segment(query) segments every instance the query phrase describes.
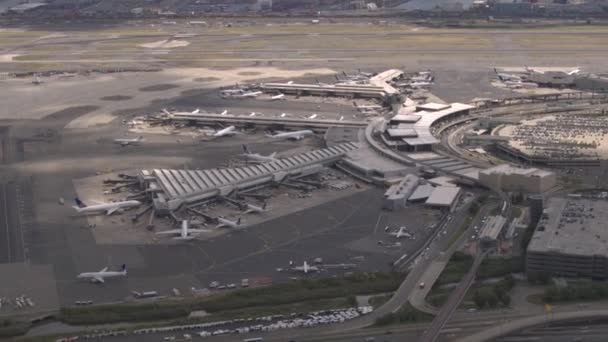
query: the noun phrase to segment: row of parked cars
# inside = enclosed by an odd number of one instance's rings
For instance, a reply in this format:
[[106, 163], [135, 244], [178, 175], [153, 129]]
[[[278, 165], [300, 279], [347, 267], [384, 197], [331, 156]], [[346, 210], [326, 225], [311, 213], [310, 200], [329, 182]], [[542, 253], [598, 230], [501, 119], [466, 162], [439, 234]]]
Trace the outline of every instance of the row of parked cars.
[[292, 314], [287, 318], [282, 315], [269, 316], [258, 318], [258, 320], [275, 321], [269, 324], [260, 324], [252, 325], [230, 329], [219, 329], [211, 331], [205, 330], [199, 333], [199, 337], [205, 337], [229, 334], [240, 334], [254, 332], [260, 332], [274, 331], [280, 329], [284, 329], [306, 327], [312, 327], [325, 324], [341, 323], [368, 313], [374, 310], [369, 306], [364, 307], [343, 309], [328, 310], [310, 313], [302, 317], [298, 317], [299, 315]]
[[[95, 331], [89, 334], [59, 339], [55, 342], [64, 342], [73, 341], [81, 339], [90, 339], [120, 336], [125, 336], [129, 334], [152, 334], [173, 332], [191, 330], [202, 330], [198, 335], [202, 337], [214, 336], [228, 334], [235, 334], [262, 331], [273, 331], [279, 329], [302, 327], [311, 327], [323, 324], [340, 323], [357, 317], [369, 313], [373, 310], [371, 306], [364, 307], [337, 309], [318, 311], [307, 313], [293, 313], [289, 315], [275, 315], [245, 318], [213, 322], [151, 328], [139, 329], [129, 332], [125, 330], [99, 332]], [[256, 324], [245, 325], [248, 323], [258, 323]], [[267, 322], [266, 324], [260, 322]]]

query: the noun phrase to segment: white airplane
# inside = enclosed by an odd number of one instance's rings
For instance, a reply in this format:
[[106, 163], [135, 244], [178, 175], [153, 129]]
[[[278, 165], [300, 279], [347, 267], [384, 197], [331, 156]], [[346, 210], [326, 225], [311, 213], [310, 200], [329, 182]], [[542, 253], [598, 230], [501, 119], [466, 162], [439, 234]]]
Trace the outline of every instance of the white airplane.
[[216, 227], [217, 228], [224, 228], [224, 227], [237, 229], [240, 228], [241, 224], [241, 218], [237, 218], [239, 219], [236, 221], [229, 220], [221, 217], [219, 217], [216, 219], [220, 222], [219, 223]]
[[286, 84], [290, 85], [294, 83], [294, 82], [290, 80], [290, 82], [289, 80]]
[[280, 100], [284, 99], [285, 95], [281, 93], [277, 95], [271, 97], [271, 100], [275, 101], [276, 100]]
[[319, 272], [319, 268], [316, 266], [310, 266], [305, 260], [302, 266], [296, 266], [291, 268], [292, 271], [302, 272], [306, 274], [310, 272]]
[[84, 213], [105, 211], [108, 216], [119, 210], [124, 209], [140, 206], [142, 203], [136, 200], [131, 200], [116, 202], [108, 203], [93, 201], [98, 203], [97, 204], [88, 206], [78, 198], [74, 198], [77, 205], [72, 207], [79, 213]]
[[264, 203], [262, 207], [256, 206], [251, 204], [247, 204], [247, 209], [244, 213], [244, 214], [255, 213], [260, 214], [269, 210], [266, 209], [266, 203]]
[[311, 120], [314, 119], [318, 116], [318, 115], [319, 114], [314, 114], [306, 118]]
[[354, 100], [353, 103], [354, 107], [358, 109], [359, 110], [376, 109], [381, 109], [384, 107], [380, 105], [358, 105]]
[[139, 136], [135, 138], [122, 138], [114, 139], [114, 143], [120, 144], [121, 146], [136, 145], [140, 143], [141, 142], [145, 141], [144, 137], [143, 136]]
[[231, 136], [242, 133], [238, 131], [237, 131], [235, 126], [232, 125], [217, 131], [216, 132], [211, 134], [212, 137], [218, 137]]
[[390, 233], [390, 235], [394, 236], [399, 239], [400, 238], [412, 238], [412, 236], [411, 234], [407, 232], [405, 227], [400, 227], [398, 231]]
[[430, 82], [413, 82], [408, 84], [409, 87], [418, 89], [419, 88], [423, 88], [431, 86], [434, 83]]
[[504, 82], [508, 87], [518, 89], [529, 89], [538, 88], [538, 84], [532, 82], [512, 81], [507, 81], [505, 82]]
[[494, 71], [499, 79], [499, 80], [504, 81], [513, 81], [518, 82], [516, 81], [521, 81], [521, 77], [516, 75], [509, 74], [503, 73], [499, 73], [494, 67]]
[[343, 121], [344, 120], [344, 116], [341, 116], [338, 121]]
[[287, 116], [289, 114], [285, 113], [283, 113], [279, 116], [283, 118]]
[[123, 264], [120, 271], [108, 271], [108, 267], [104, 268], [98, 272], [90, 272], [80, 273], [77, 277], [77, 279], [83, 279], [88, 280], [92, 282], [103, 283], [105, 282], [105, 278], [110, 278], [127, 276], [127, 271], [126, 266], [127, 265]]
[[544, 71], [541, 71], [541, 70], [526, 66], [524, 66], [524, 67], [526, 71], [526, 72], [531, 73], [535, 73], [544, 74]]
[[[200, 113], [200, 109], [198, 108], [191, 112], [177, 112], [175, 113], [184, 114], [188, 114], [195, 115]], [[162, 109], [163, 112], [168, 115], [169, 115], [173, 114], [166, 109]]]
[[300, 131], [288, 132], [277, 132], [279, 133], [273, 135], [267, 134], [266, 133], [266, 137], [274, 139], [283, 139], [300, 140], [306, 137], [307, 136], [314, 135], [314, 132], [311, 130], [298, 130]]
[[235, 95], [235, 97], [250, 98], [254, 98], [262, 94], [264, 92], [259, 91], [255, 91], [253, 92], [249, 92], [237, 95]]
[[576, 67], [576, 68], [568, 72], [567, 73], [567, 74], [573, 76], [571, 75], [575, 75], [579, 73], [580, 73], [581, 69], [578, 67]]
[[256, 116], [256, 113], [255, 112], [251, 112], [249, 116], [251, 117]]
[[246, 145], [242, 145], [244, 152], [244, 153], [240, 155], [248, 161], [253, 162], [264, 163], [271, 162], [276, 160], [276, 152], [274, 152], [267, 156], [262, 155], [258, 153], [253, 153], [248, 149]]
[[210, 232], [210, 230], [204, 229], [193, 229], [189, 228], [188, 222], [187, 220], [183, 220], [181, 225], [181, 229], [174, 229], [158, 232], [157, 231], [156, 235], [180, 235], [172, 238], [178, 240], [191, 240], [195, 238], [197, 234], [203, 233]]

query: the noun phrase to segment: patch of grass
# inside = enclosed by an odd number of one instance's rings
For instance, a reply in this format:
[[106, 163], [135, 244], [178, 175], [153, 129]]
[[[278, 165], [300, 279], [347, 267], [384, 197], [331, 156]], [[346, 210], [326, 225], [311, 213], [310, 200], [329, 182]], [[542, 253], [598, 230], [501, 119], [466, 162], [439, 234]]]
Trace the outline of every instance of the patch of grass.
[[27, 333], [31, 326], [30, 322], [18, 321], [14, 321], [9, 319], [5, 319], [0, 321], [0, 339], [14, 337], [23, 335]]
[[524, 260], [522, 256], [518, 257], [512, 257], [508, 258], [500, 257], [488, 257], [483, 260], [477, 272], [477, 277], [480, 279], [484, 279], [505, 276], [512, 273], [516, 273], [523, 272], [524, 268]]
[[390, 294], [385, 294], [387, 295], [380, 295], [372, 297], [369, 300], [369, 304], [375, 309], [383, 305], [390, 300], [390, 298], [394, 295]]
[[13, 60], [20, 61], [28, 61], [45, 60], [50, 59], [53, 57], [49, 55], [37, 55], [31, 54], [33, 55], [21, 55], [13, 57]]
[[191, 311], [202, 310], [216, 314], [225, 311], [277, 306], [293, 303], [336, 298], [347, 298], [355, 295], [388, 292], [395, 291], [402, 281], [405, 275], [398, 273], [359, 273], [343, 278], [330, 278], [308, 279], [295, 282], [277, 284], [265, 287], [238, 290], [214, 295], [207, 298], [187, 301], [183, 300], [168, 300], [151, 303], [135, 303], [103, 305], [87, 307], [67, 307], [61, 309], [60, 320], [72, 324], [97, 324], [119, 322], [136, 322], [164, 320], [187, 317]]
[[403, 306], [396, 312], [387, 314], [377, 319], [373, 326], [380, 327], [397, 324], [403, 324], [414, 323], [427, 322], [432, 321], [434, 316], [430, 314], [420, 311], [416, 309], [408, 302]]
[[453, 283], [459, 282], [461, 279], [467, 272], [473, 264], [473, 258], [471, 255], [467, 254], [458, 251], [453, 254], [448, 263], [437, 280], [434, 286], [439, 286], [444, 284]]
[[588, 301], [604, 299], [608, 298], [608, 284], [605, 283], [588, 281], [589, 282], [584, 282], [566, 286], [564, 287], [550, 286], [545, 289], [542, 299], [545, 302], [549, 303], [558, 302], [581, 301]]

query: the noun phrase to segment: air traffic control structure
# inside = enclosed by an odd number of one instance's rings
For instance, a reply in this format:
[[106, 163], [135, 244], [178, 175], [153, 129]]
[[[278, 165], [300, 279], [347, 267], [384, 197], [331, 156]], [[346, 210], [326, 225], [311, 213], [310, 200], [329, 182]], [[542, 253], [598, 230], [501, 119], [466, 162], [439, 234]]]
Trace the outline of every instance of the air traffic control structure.
[[162, 215], [178, 209], [183, 205], [187, 205], [212, 199], [218, 196], [226, 196], [236, 191], [244, 191], [293, 178], [298, 178], [314, 174], [342, 159], [345, 154], [360, 147], [355, 143], [349, 142], [292, 156], [287, 158], [282, 158], [272, 162], [234, 168], [228, 168], [201, 170], [187, 170], [163, 169], [141, 170], [139, 174], [140, 183], [151, 198], [155, 212]]

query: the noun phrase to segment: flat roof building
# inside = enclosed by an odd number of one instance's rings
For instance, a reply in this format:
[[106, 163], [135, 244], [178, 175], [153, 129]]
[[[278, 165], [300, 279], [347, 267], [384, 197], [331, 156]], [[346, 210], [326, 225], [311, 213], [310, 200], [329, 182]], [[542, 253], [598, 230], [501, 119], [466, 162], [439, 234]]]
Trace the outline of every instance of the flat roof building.
[[479, 237], [483, 248], [487, 248], [496, 247], [499, 236], [506, 222], [506, 218], [502, 216], [498, 215], [499, 216], [489, 216], [482, 228]]
[[458, 201], [461, 191], [460, 187], [444, 186], [437, 186], [433, 191], [425, 203], [430, 206], [444, 209], [446, 208], [452, 211]]
[[608, 231], [605, 226], [608, 221], [608, 201], [597, 199], [575, 198], [565, 198], [559, 197], [549, 199], [527, 249], [526, 268], [528, 275], [538, 274], [542, 273], [556, 276], [594, 278], [603, 279], [608, 278]]
[[395, 210], [405, 208], [408, 199], [418, 186], [420, 179], [418, 176], [411, 174], [407, 174], [399, 183], [392, 186], [385, 192], [384, 197], [384, 203], [383, 207], [388, 210]]
[[493, 189], [500, 189], [504, 191], [514, 191], [532, 193], [541, 193], [553, 188], [556, 184], [557, 178], [554, 172], [533, 168], [523, 168], [511, 166], [507, 164], [503, 164], [491, 168], [479, 171], [479, 183]]

